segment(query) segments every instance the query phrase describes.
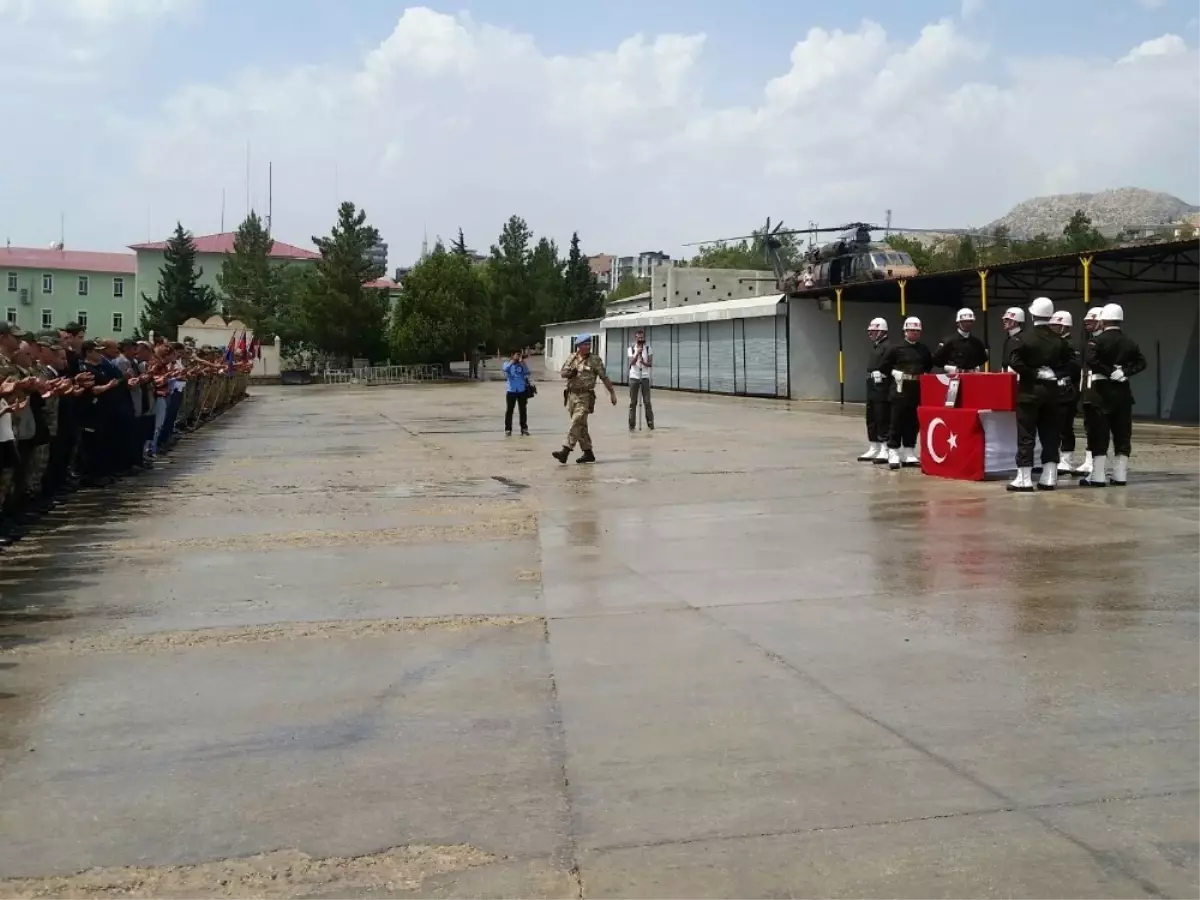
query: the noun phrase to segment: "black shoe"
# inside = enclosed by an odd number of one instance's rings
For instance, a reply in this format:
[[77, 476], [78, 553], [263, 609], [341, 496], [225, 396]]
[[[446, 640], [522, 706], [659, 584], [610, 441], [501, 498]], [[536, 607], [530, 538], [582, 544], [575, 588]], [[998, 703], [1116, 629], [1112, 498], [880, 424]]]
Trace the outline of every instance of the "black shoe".
[[522, 428], [520, 432], [521, 436], [530, 436], [530, 431], [526, 428]]
[[653, 423], [648, 421], [647, 426], [649, 430], [654, 430], [655, 427]]
[[585, 450], [575, 462], [582, 464], [595, 462], [596, 458], [592, 450]]
[[564, 446], [561, 450], [552, 452], [553, 457], [563, 464], [567, 463], [570, 451], [570, 448]]
[[505, 431], [506, 437], [511, 437], [512, 435], [512, 430], [510, 429], [506, 429]]

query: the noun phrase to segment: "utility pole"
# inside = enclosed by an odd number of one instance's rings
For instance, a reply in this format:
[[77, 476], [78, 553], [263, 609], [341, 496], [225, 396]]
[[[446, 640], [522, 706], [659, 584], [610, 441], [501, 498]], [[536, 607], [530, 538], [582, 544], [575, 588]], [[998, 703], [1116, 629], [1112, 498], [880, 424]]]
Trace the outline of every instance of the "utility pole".
[[273, 199], [273, 163], [269, 161], [268, 170], [268, 205], [266, 227], [268, 238], [271, 234]]
[[890, 235], [890, 227], [892, 219], [892, 209], [886, 209], [885, 237]]

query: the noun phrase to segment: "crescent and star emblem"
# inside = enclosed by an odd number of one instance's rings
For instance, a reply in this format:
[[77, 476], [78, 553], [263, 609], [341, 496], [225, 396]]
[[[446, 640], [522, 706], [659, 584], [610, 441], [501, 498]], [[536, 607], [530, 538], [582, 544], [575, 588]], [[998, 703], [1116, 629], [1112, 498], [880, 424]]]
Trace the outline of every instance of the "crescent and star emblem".
[[931, 458], [940, 465], [945, 461], [950, 451], [957, 448], [957, 434], [951, 431], [949, 434], [947, 452], [939, 456], [935, 450], [933, 445], [934, 439], [934, 433], [939, 425], [945, 427], [949, 432], [949, 427], [941, 417], [931, 420], [927, 433], [926, 440], [926, 448]]

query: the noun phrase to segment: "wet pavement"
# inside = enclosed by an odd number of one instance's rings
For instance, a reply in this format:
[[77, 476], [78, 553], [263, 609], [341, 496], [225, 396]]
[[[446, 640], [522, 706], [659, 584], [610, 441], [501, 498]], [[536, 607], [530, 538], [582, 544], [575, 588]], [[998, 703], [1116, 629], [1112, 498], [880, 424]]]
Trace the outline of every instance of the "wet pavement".
[[599, 464], [561, 466], [552, 459], [566, 422], [550, 385], [531, 405], [532, 438], [503, 437], [496, 384], [400, 388], [267, 388], [182, 446], [169, 464], [110, 495], [82, 494], [0, 561], [0, 896], [516, 896], [547, 897], [1016, 896], [1193, 897], [1200, 893], [1199, 484], [1195, 432], [1138, 428], [1129, 488], [1010, 496], [1000, 483], [964, 484], [855, 463], [863, 432], [857, 410], [657, 393], [658, 431], [626, 432], [624, 407], [601, 406], [593, 420]]

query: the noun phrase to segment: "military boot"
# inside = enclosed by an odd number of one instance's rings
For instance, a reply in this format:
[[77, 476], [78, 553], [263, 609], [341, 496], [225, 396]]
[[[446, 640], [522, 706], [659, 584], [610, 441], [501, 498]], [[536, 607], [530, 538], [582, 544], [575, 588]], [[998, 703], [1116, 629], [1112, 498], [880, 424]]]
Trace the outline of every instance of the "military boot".
[[578, 463], [592, 463], [596, 461], [596, 457], [591, 449], [583, 451], [579, 458], [575, 461]]
[[551, 455], [561, 463], [566, 464], [568, 460], [571, 448], [564, 446], [558, 451], [553, 451]]

